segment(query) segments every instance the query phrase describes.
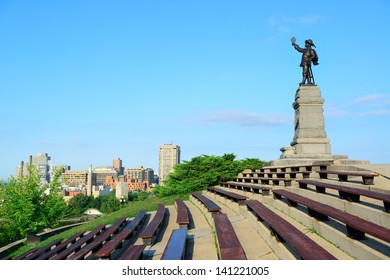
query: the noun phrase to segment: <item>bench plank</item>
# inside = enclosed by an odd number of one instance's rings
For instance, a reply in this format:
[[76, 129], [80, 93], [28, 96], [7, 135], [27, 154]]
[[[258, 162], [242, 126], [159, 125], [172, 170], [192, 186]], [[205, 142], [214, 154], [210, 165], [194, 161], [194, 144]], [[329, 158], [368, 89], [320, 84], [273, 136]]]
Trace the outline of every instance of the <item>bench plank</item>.
[[265, 221], [273, 231], [277, 233], [279, 241], [284, 241], [288, 243], [299, 255], [301, 259], [308, 260], [332, 260], [336, 258], [299, 230], [291, 224], [265, 206], [257, 200], [248, 200], [246, 202], [247, 208], [261, 220]]
[[360, 196], [364, 196], [381, 201], [383, 201], [384, 207], [386, 212], [390, 213], [390, 195], [382, 193], [361, 189], [352, 187], [348, 187], [319, 181], [311, 180], [297, 180], [300, 188], [307, 188], [307, 185], [312, 185], [316, 187], [317, 192], [325, 193], [327, 187], [328, 188], [338, 190], [340, 198], [345, 199], [352, 202], [360, 202]]
[[37, 259], [38, 260], [47, 260], [51, 258], [53, 256], [57, 254], [63, 250], [66, 249], [69, 244], [74, 244], [75, 241], [83, 235], [86, 232], [82, 231], [75, 234], [57, 246], [51, 250], [44, 254], [39, 256]]
[[390, 229], [388, 229], [358, 217], [329, 206], [288, 191], [282, 189], [274, 190], [273, 191], [275, 198], [279, 199], [283, 196], [290, 201], [296, 202], [289, 205], [293, 207], [299, 204], [306, 206], [308, 210], [309, 215], [314, 217], [319, 220], [325, 220], [330, 217], [346, 225], [348, 233], [348, 236], [354, 239], [364, 239], [365, 233], [366, 233], [387, 242], [390, 242]]
[[213, 188], [208, 188], [208, 191], [218, 194], [224, 197], [234, 201], [242, 205], [243, 203], [244, 205], [245, 201], [247, 198], [246, 196], [242, 195], [232, 192], [227, 191], [219, 188], [215, 188], [215, 187]]
[[232, 182], [220, 182], [220, 185], [224, 187], [233, 188], [240, 190], [242, 190], [252, 192], [257, 194], [261, 193], [259, 192], [261, 191], [263, 195], [268, 195], [271, 188], [263, 186], [248, 184], [244, 184]]
[[105, 224], [101, 224], [84, 236], [78, 240], [73, 244], [69, 247], [52, 258], [50, 259], [55, 260], [61, 260], [65, 259], [71, 254], [77, 251], [85, 244], [87, 244], [91, 242], [96, 235], [100, 234], [100, 232], [104, 229], [106, 225]]
[[187, 228], [182, 228], [180, 229], [174, 229], [171, 234], [171, 235], [162, 255], [161, 260], [181, 260], [185, 259], [186, 244], [187, 232]]
[[380, 176], [378, 174], [366, 172], [352, 171], [348, 171], [328, 170], [321, 170], [316, 172], [319, 173], [321, 179], [326, 179], [329, 177], [326, 175], [331, 174], [338, 175], [339, 182], [340, 181], [348, 181], [348, 176], [351, 176], [362, 177], [363, 183], [363, 184], [368, 185], [373, 185], [374, 183], [374, 177]]
[[211, 200], [204, 196], [204, 195], [195, 192], [191, 194], [193, 195], [192, 196], [196, 198], [206, 207], [208, 211], [213, 213], [215, 212], [219, 212], [221, 209], [218, 205]]
[[126, 217], [121, 217], [112, 225], [102, 233], [98, 236], [89, 244], [85, 246], [75, 253], [68, 257], [68, 259], [73, 260], [77, 260], [84, 259], [87, 254], [91, 252], [94, 252], [102, 247], [103, 242], [104, 242], [110, 239], [113, 234], [118, 231], [121, 225], [126, 222]]
[[247, 259], [244, 251], [241, 245], [232, 225], [227, 215], [220, 212], [213, 215], [214, 224], [216, 232], [219, 247], [220, 251], [220, 260], [245, 260]]
[[165, 217], [165, 206], [162, 204], [158, 204], [158, 209], [153, 219], [147, 226], [140, 235], [140, 238], [142, 238], [144, 243], [145, 244], [149, 245], [153, 243], [153, 237], [157, 236], [162, 224]]
[[119, 259], [120, 260], [142, 260], [143, 258], [143, 252], [146, 247], [145, 243], [141, 245], [134, 245], [130, 247], [123, 253]]
[[187, 207], [183, 201], [184, 200], [178, 199], [176, 199], [177, 212], [177, 216], [176, 223], [179, 224], [180, 227], [188, 227], [189, 223], [190, 223], [189, 218], [189, 212]]
[[28, 260], [33, 260], [40, 256], [40, 255], [44, 254], [49, 251], [50, 251], [53, 246], [56, 246], [61, 243], [61, 239], [57, 239], [40, 248], [25, 258], [23, 259]]
[[104, 244], [96, 253], [95, 256], [102, 258], [110, 258], [112, 253], [117, 247], [121, 245], [123, 241], [129, 238], [136, 230], [142, 223], [144, 221], [146, 214], [146, 210], [141, 210], [134, 219], [127, 224], [124, 228], [109, 241]]

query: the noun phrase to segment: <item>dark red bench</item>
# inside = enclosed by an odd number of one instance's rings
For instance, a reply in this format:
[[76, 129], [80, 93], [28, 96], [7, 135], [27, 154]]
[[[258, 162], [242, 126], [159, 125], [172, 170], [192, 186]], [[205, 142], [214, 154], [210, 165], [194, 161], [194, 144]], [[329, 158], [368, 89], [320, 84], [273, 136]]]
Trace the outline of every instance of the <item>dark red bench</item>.
[[120, 256], [119, 260], [142, 260], [143, 258], [143, 253], [146, 246], [147, 245], [144, 244], [140, 245], [134, 245], [130, 247]]
[[188, 209], [184, 202], [180, 199], [176, 199], [175, 202], [176, 202], [177, 212], [177, 216], [176, 223], [180, 225], [179, 226], [181, 229], [182, 227], [187, 228], [190, 222], [189, 219], [189, 214]]
[[198, 200], [205, 206], [208, 211], [212, 213], [216, 213], [220, 211], [221, 209], [218, 205], [211, 200], [204, 196], [204, 195], [194, 192], [192, 195], [194, 197]]
[[111, 237], [113, 235], [119, 230], [122, 225], [126, 223], [126, 217], [122, 217], [119, 219], [112, 225], [102, 233], [98, 236], [89, 244], [85, 246], [75, 253], [68, 257], [68, 259], [73, 260], [77, 260], [84, 259], [90, 252], [93, 253], [95, 252], [101, 248], [104, 242], [108, 241]]
[[263, 186], [256, 185], [250, 184], [246, 184], [231, 182], [220, 182], [220, 185], [223, 187], [232, 188], [240, 190], [242, 190], [259, 194], [261, 190], [261, 193], [264, 195], [269, 195], [269, 190], [270, 192], [271, 188]]
[[368, 185], [373, 185], [374, 183], [374, 177], [378, 177], [378, 174], [365, 172], [353, 171], [348, 171], [328, 170], [321, 170], [316, 172], [319, 173], [321, 179], [326, 179], [328, 178], [328, 174], [333, 174], [338, 176], [339, 181], [343, 181], [344, 182], [348, 181], [348, 176], [362, 177], [363, 183], [363, 184]]
[[38, 260], [47, 260], [51, 258], [53, 256], [59, 253], [64, 250], [70, 245], [75, 243], [84, 233], [84, 231], [82, 231], [75, 234], [51, 250], [44, 254], [39, 256], [37, 259]]
[[95, 254], [95, 256], [104, 259], [109, 259], [116, 248], [120, 247], [124, 241], [130, 238], [134, 233], [142, 224], [145, 219], [146, 215], [146, 210], [141, 210], [134, 219], [129, 222], [121, 231], [111, 238], [111, 240], [105, 243]]
[[24, 260], [33, 260], [37, 258], [41, 255], [46, 253], [51, 250], [54, 245], [54, 247], [61, 243], [61, 239], [57, 239], [44, 246], [35, 251], [31, 254], [25, 257]]
[[286, 198], [290, 206], [295, 207], [299, 204], [307, 207], [308, 213], [311, 216], [321, 221], [326, 221], [330, 217], [346, 225], [348, 236], [354, 239], [360, 240], [365, 238], [365, 233], [387, 242], [390, 242], [390, 229], [378, 225], [358, 217], [329, 206], [288, 191], [282, 189], [273, 190], [274, 197], [277, 199]]
[[241, 205], [244, 204], [247, 197], [236, 193], [227, 191], [219, 188], [208, 188], [208, 191], [215, 193], [235, 202], [236, 202]]
[[165, 207], [163, 204], [159, 204], [158, 207], [157, 211], [153, 219], [142, 232], [140, 235], [140, 237], [146, 245], [150, 245], [154, 243], [154, 241], [158, 235], [160, 229], [161, 229], [165, 216]]
[[258, 201], [256, 200], [247, 200], [246, 202], [247, 208], [259, 219], [257, 220], [263, 221], [268, 224], [272, 234], [275, 236], [278, 241], [287, 243], [297, 252], [301, 259], [308, 260], [332, 260], [336, 259], [336, 258], [299, 230], [291, 224], [271, 210]]
[[343, 186], [335, 184], [320, 181], [310, 180], [297, 180], [300, 188], [306, 189], [307, 185], [311, 185], [315, 186], [317, 192], [321, 193], [325, 193], [327, 188], [331, 189], [338, 190], [340, 198], [345, 199], [352, 202], [360, 202], [360, 196], [364, 196], [381, 201], [383, 201], [385, 212], [390, 212], [390, 195], [382, 193], [366, 190], [358, 188]]
[[50, 259], [55, 260], [61, 260], [65, 259], [70, 255], [73, 253], [78, 251], [83, 245], [88, 244], [98, 235], [104, 230], [106, 225], [105, 224], [101, 224], [84, 236], [78, 240], [73, 244], [52, 258]]
[[220, 260], [247, 260], [246, 255], [241, 245], [232, 225], [226, 214], [220, 212], [213, 215], [214, 224], [219, 248], [220, 256]]
[[32, 248], [27, 251], [15, 257], [14, 260], [22, 260], [26, 258], [26, 257], [39, 249], [40, 248]]
[[187, 228], [181, 228], [179, 229], [174, 229], [171, 234], [171, 235], [162, 255], [161, 260], [185, 260], [186, 248]]

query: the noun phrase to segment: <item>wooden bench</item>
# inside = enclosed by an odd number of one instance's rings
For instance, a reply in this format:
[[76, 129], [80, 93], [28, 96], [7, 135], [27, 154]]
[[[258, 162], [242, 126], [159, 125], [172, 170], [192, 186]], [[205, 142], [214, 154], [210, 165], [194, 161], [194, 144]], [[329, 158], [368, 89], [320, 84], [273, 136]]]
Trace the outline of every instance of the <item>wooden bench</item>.
[[67, 258], [68, 256], [77, 251], [85, 244], [89, 244], [94, 239], [96, 235], [99, 235], [106, 225], [105, 224], [101, 224], [84, 236], [78, 240], [73, 244], [52, 258], [50, 259], [57, 260], [62, 260]]
[[336, 258], [299, 230], [291, 224], [258, 201], [256, 200], [247, 200], [246, 203], [248, 209], [261, 221], [263, 221], [268, 224], [272, 234], [275, 236], [278, 241], [287, 243], [297, 252], [301, 259], [308, 260], [332, 260]]
[[223, 187], [232, 188], [245, 191], [252, 192], [258, 194], [260, 193], [261, 190], [262, 195], [269, 195], [271, 188], [263, 186], [261, 186], [250, 184], [244, 184], [232, 182], [220, 182], [220, 185]]
[[27, 251], [15, 257], [14, 260], [22, 260], [26, 258], [26, 257], [39, 249], [40, 248], [32, 248]]
[[143, 253], [146, 246], [147, 245], [144, 244], [140, 245], [134, 245], [130, 247], [120, 256], [119, 260], [142, 260], [143, 258]]
[[213, 217], [214, 223], [220, 254], [220, 260], [245, 260], [247, 259], [244, 251], [241, 245], [232, 225], [226, 214], [219, 212], [218, 214], [214, 214]]
[[260, 178], [274, 178], [274, 175], [276, 175], [276, 178], [281, 178], [279, 179], [287, 178], [286, 175], [289, 175], [289, 178], [294, 179], [296, 179], [297, 175], [298, 174], [302, 174], [303, 179], [304, 178], [309, 178], [310, 176], [311, 171], [289, 171], [291, 172], [283, 171], [272, 171], [268, 172], [262, 172], [242, 173], [244, 179], [245, 178], [249, 178], [253, 179]]
[[33, 260], [37, 258], [41, 255], [46, 253], [51, 250], [53, 246], [56, 246], [61, 243], [61, 239], [57, 239], [44, 246], [35, 251], [31, 254], [24, 258], [24, 260]]
[[252, 177], [250, 178], [238, 177], [233, 179], [235, 180], [233, 181], [240, 183], [250, 183], [259, 184], [270, 185], [270, 183], [271, 181], [273, 185], [280, 185], [280, 182], [283, 182], [285, 186], [291, 186], [291, 183], [292, 179], [290, 178], [279, 178], [259, 177]]
[[174, 229], [171, 234], [171, 235], [162, 255], [161, 260], [184, 260], [185, 258], [186, 248], [187, 228], [182, 228], [178, 229]]
[[374, 183], [374, 177], [378, 177], [378, 174], [365, 172], [352, 171], [348, 171], [328, 170], [321, 170], [316, 172], [319, 173], [321, 179], [326, 179], [328, 178], [328, 174], [333, 174], [338, 176], [339, 181], [344, 181], [344, 182], [348, 181], [348, 176], [362, 177], [363, 184], [368, 185], [373, 185]]
[[176, 202], [177, 210], [177, 216], [176, 223], [180, 225], [178, 226], [181, 228], [187, 228], [190, 222], [189, 220], [189, 216], [188, 209], [184, 202], [180, 199], [176, 199], [175, 202]]
[[144, 244], [149, 245], [153, 244], [155, 239], [158, 235], [160, 229], [161, 229], [165, 215], [165, 206], [162, 204], [158, 204], [158, 209], [152, 221], [147, 226], [140, 235], [140, 237], [143, 240]]
[[287, 172], [287, 169], [289, 169], [293, 172], [307, 171], [311, 172], [314, 170], [312, 169], [326, 170], [329, 165], [330, 167], [331, 163], [332, 162], [315, 162], [311, 164], [306, 164], [287, 166], [270, 166], [264, 167], [260, 169], [260, 172], [264, 172], [267, 170], [270, 172], [278, 172], [279, 169], [282, 172]]
[[311, 185], [315, 186], [317, 192], [321, 193], [325, 193], [327, 188], [331, 189], [338, 190], [340, 198], [345, 199], [352, 202], [360, 202], [360, 196], [364, 196], [381, 201], [383, 201], [385, 212], [390, 213], [390, 195], [382, 193], [361, 189], [352, 187], [342, 186], [325, 182], [318, 181], [312, 180], [297, 180], [300, 188], [307, 188], [307, 185]]
[[94, 253], [95, 252], [102, 247], [103, 243], [110, 239], [112, 235], [116, 233], [122, 225], [122, 224], [126, 223], [126, 217], [121, 217], [112, 225], [98, 236], [90, 243], [82, 248], [78, 251], [68, 257], [68, 259], [73, 260], [77, 260], [84, 259], [86, 255], [90, 253], [90, 252]]
[[208, 191], [215, 193], [222, 196], [223, 197], [233, 201], [236, 202], [241, 205], [245, 204], [245, 199], [246, 201], [247, 197], [236, 193], [227, 191], [222, 189], [213, 187], [214, 188], [208, 188]]
[[121, 245], [123, 241], [129, 239], [133, 234], [142, 224], [145, 219], [146, 215], [146, 210], [141, 210], [134, 219], [129, 222], [120, 232], [113, 237], [112, 237], [110, 241], [106, 242], [95, 254], [95, 256], [104, 259], [109, 259], [116, 248], [117, 248]]
[[194, 192], [192, 195], [194, 197], [198, 200], [205, 206], [208, 211], [208, 212], [215, 213], [220, 211], [221, 209], [218, 205], [211, 200], [204, 196], [204, 195]]
[[388, 229], [358, 217], [329, 206], [288, 191], [281, 189], [273, 190], [274, 197], [277, 199], [286, 198], [290, 206], [295, 207], [299, 204], [307, 207], [308, 213], [311, 216], [321, 221], [326, 221], [330, 217], [346, 225], [347, 231], [347, 235], [352, 238], [357, 240], [364, 239], [366, 233], [387, 242], [390, 242], [390, 229]]
[[39, 256], [37, 259], [38, 260], [47, 260], [51, 258], [53, 256], [66, 249], [69, 245], [74, 244], [74, 242], [84, 234], [84, 231], [82, 231], [75, 234], [51, 250], [44, 254]]

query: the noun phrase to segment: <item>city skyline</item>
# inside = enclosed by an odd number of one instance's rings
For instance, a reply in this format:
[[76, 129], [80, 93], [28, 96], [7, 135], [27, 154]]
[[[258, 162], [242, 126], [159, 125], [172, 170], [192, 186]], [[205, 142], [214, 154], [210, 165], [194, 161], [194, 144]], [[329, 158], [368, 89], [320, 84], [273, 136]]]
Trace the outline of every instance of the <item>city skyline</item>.
[[390, 3], [384, 0], [364, 1], [332, 1], [310, 3], [310, 10], [292, 1], [267, 2], [251, 0], [242, 1], [151, 1], [147, 2], [118, 1], [114, 6], [111, 1], [68, 1], [64, 2], [15, 0], [0, 2], [0, 34], [3, 42], [0, 48], [0, 91], [2, 95], [2, 106], [0, 152], [0, 179], [15, 175], [15, 167], [30, 154], [49, 153], [54, 165], [69, 164], [74, 170], [86, 168], [90, 162], [97, 166], [105, 166], [120, 155], [124, 166], [147, 166], [157, 171], [159, 146], [164, 143], [178, 143], [182, 149], [181, 160], [187, 160], [203, 154], [212, 155], [234, 153], [238, 159], [257, 158], [267, 161], [277, 159], [281, 153], [279, 149], [292, 141], [294, 111], [292, 107], [295, 93], [301, 80], [300, 56], [291, 45], [290, 39], [294, 36], [302, 48], [306, 39], [313, 39], [319, 58], [319, 65], [313, 67], [314, 77], [324, 99], [325, 127], [334, 155], [348, 155], [350, 159], [368, 160], [372, 163], [389, 163], [390, 153], [387, 144], [390, 140], [390, 82], [387, 69], [390, 62], [388, 34]]

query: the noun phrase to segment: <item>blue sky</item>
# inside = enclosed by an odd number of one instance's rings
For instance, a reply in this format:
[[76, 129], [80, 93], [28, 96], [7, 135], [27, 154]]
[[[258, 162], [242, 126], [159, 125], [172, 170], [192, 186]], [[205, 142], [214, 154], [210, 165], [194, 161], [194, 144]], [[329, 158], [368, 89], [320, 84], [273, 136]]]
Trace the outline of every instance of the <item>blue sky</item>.
[[300, 54], [291, 46], [290, 37], [295, 36], [299, 45], [303, 46], [305, 40], [311, 38], [316, 45], [320, 64], [313, 68], [315, 79], [325, 100], [324, 110], [326, 131], [332, 146], [332, 153], [347, 155], [352, 159], [369, 160], [373, 163], [389, 163], [390, 121], [389, 37], [390, 17], [390, 1], [311, 1], [309, 5], [293, 1], [261, 1], [253, 0], [231, 1], [168, 1], [147, 0], [105, 1], [42, 1], [1, 0], [0, 5], [0, 81], [1, 103], [0, 177], [7, 178], [15, 173], [16, 166], [31, 155], [43, 152], [51, 156], [55, 165], [68, 164], [74, 169], [87, 169], [89, 162], [94, 166], [111, 165], [114, 158], [120, 157], [127, 168], [140, 166], [151, 167], [158, 173], [158, 150], [160, 144], [171, 143], [180, 145], [184, 161], [203, 154], [218, 155], [233, 153], [239, 158], [258, 158], [272, 161], [280, 156], [280, 148], [289, 145], [293, 137], [293, 99], [301, 79]]

